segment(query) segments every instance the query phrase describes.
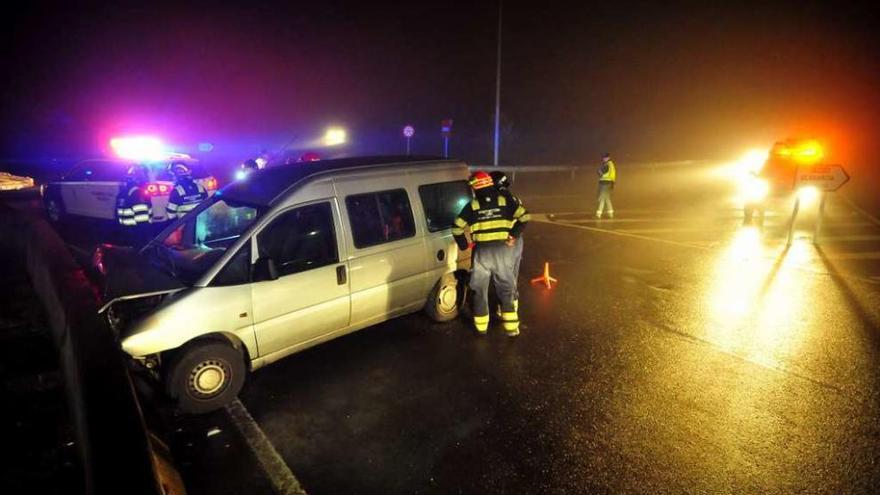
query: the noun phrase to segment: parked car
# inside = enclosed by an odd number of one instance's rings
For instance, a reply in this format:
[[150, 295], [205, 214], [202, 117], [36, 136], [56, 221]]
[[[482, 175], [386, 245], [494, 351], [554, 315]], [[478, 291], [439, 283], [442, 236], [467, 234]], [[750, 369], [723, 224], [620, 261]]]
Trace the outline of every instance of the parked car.
[[147, 180], [139, 184], [151, 199], [152, 205], [152, 222], [166, 222], [165, 208], [175, 180], [168, 170], [169, 163], [173, 161], [184, 161], [192, 168], [195, 179], [210, 191], [217, 190], [217, 180], [205, 172], [196, 161], [185, 155], [174, 154], [166, 160], [144, 164], [118, 159], [90, 159], [79, 162], [58, 180], [49, 182], [43, 190], [43, 201], [50, 220], [57, 222], [70, 215], [109, 220], [116, 220], [116, 200], [129, 168], [133, 166], [140, 166], [145, 169]]
[[453, 160], [404, 157], [361, 157], [278, 166], [254, 172], [248, 180], [231, 184], [168, 227], [140, 251], [104, 246], [96, 252], [95, 263], [106, 277], [103, 311], [121, 335], [123, 349], [164, 385], [165, 390], [185, 413], [202, 413], [218, 408], [236, 398], [246, 374], [291, 354], [383, 321], [422, 309], [436, 321], [449, 321], [457, 316], [462, 286], [459, 282], [470, 262], [470, 251], [459, 252], [450, 232], [457, 214], [471, 197], [466, 164]]

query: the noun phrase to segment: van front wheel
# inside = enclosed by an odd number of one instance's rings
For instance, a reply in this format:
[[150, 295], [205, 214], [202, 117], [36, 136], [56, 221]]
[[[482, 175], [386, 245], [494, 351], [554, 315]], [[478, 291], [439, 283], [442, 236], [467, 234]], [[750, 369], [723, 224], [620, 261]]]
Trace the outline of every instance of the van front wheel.
[[176, 401], [179, 411], [190, 414], [202, 414], [218, 409], [233, 401], [243, 386], [246, 370], [242, 354], [230, 345], [217, 341], [204, 341], [191, 344], [183, 348], [179, 354], [173, 359], [165, 377], [165, 388], [169, 396]]
[[430, 295], [426, 303], [425, 310], [429, 317], [435, 321], [440, 322], [446, 322], [454, 319], [458, 316], [459, 310], [459, 303], [458, 282], [454, 275], [450, 274], [440, 279], [432, 290]]

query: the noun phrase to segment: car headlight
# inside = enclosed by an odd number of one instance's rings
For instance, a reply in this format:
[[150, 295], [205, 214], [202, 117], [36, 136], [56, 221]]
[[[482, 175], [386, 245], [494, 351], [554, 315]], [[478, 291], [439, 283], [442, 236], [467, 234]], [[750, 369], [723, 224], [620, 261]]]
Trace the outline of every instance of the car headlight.
[[742, 188], [742, 196], [748, 201], [753, 202], [760, 201], [766, 198], [769, 193], [770, 188], [768, 182], [762, 179], [754, 178], [744, 182]]

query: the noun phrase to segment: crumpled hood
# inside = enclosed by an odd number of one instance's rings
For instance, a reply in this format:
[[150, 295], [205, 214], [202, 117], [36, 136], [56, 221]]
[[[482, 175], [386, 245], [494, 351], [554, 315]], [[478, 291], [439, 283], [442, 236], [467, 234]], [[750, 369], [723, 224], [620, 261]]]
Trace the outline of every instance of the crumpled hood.
[[100, 266], [99, 270], [104, 273], [103, 294], [103, 301], [105, 305], [115, 299], [122, 297], [142, 295], [152, 295], [164, 292], [173, 292], [186, 287], [182, 282], [152, 265], [147, 257], [138, 253], [135, 249], [128, 247], [107, 245], [103, 245], [98, 248], [95, 261]]

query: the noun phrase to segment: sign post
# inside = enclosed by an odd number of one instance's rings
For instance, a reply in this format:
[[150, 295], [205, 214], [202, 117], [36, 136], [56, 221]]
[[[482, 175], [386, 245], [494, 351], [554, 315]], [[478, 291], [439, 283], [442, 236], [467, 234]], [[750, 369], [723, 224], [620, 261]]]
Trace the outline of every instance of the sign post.
[[449, 139], [451, 134], [453, 122], [454, 121], [450, 118], [441, 121], [441, 133], [443, 137], [444, 141], [444, 157], [447, 158], [449, 157], [448, 151]]
[[406, 140], [406, 155], [409, 156], [411, 148], [410, 147], [410, 141], [415, 132], [413, 125], [406, 125], [403, 129], [403, 134]]
[[787, 244], [791, 246], [794, 226], [799, 209], [800, 198], [798, 193], [805, 188], [813, 188], [819, 192], [819, 207], [813, 242], [817, 244], [823, 220], [826, 198], [827, 193], [834, 192], [848, 182], [850, 178], [842, 166], [838, 164], [820, 164], [807, 167], [799, 167], [796, 174], [795, 183], [795, 189], [796, 199], [791, 219], [789, 225]]

